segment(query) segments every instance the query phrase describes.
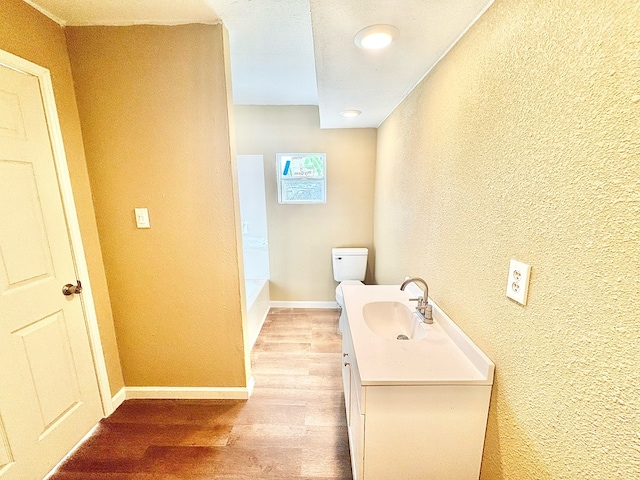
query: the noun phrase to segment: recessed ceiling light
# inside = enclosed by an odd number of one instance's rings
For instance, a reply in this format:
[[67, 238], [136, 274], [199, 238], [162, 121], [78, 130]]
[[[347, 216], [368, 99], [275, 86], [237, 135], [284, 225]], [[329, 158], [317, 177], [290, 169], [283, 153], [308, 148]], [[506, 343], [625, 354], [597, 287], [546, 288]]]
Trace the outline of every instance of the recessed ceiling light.
[[361, 114], [362, 112], [358, 110], [354, 109], [348, 109], [350, 110], [345, 110], [339, 113], [344, 117], [347, 118], [355, 118]]
[[368, 49], [381, 49], [386, 47], [392, 43], [395, 38], [397, 38], [400, 32], [397, 28], [391, 25], [373, 25], [365, 28], [355, 35], [354, 42], [359, 48]]

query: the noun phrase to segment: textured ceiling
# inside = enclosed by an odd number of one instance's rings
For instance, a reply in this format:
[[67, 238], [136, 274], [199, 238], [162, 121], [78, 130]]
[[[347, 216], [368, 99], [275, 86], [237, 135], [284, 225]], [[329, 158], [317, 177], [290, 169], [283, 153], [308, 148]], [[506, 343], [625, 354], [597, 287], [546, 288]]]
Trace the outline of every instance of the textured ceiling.
[[[272, 105], [319, 105], [321, 126], [325, 128], [376, 127], [385, 119], [420, 80], [487, 8], [492, 0], [317, 0], [25, 0], [62, 25], [109, 25], [215, 23], [222, 21], [229, 31], [234, 99], [235, 104]], [[352, 39], [359, 30], [371, 24], [392, 24], [401, 31], [397, 41], [384, 51], [370, 52], [357, 49]], [[338, 114], [345, 109], [361, 110], [363, 115], [354, 119], [345, 119]]]
[[[391, 1], [375, 0], [311, 0], [311, 7], [321, 126], [325, 128], [341, 127], [346, 123], [354, 127], [377, 127], [395, 108], [424, 76], [475, 21], [491, 2], [484, 0], [443, 1], [429, 0], [397, 0]], [[400, 34], [392, 45], [385, 50], [367, 51], [356, 47], [353, 41], [355, 34], [365, 27], [376, 24], [389, 24], [399, 28]], [[363, 112], [356, 119], [344, 120], [338, 113], [346, 109], [356, 109]]]
[[318, 101], [309, 0], [207, 0], [209, 5], [218, 13], [229, 32], [231, 48], [231, 58], [234, 99], [235, 104], [250, 105], [317, 105]]

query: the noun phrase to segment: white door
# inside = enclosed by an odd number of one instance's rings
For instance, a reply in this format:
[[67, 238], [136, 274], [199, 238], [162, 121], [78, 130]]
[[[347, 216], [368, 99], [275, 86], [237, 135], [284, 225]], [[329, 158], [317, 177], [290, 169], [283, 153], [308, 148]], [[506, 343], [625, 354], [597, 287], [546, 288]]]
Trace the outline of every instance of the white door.
[[0, 65], [0, 480], [40, 479], [102, 418], [102, 407], [82, 303], [78, 295], [64, 296], [62, 290], [64, 284], [76, 284], [76, 274], [38, 78]]

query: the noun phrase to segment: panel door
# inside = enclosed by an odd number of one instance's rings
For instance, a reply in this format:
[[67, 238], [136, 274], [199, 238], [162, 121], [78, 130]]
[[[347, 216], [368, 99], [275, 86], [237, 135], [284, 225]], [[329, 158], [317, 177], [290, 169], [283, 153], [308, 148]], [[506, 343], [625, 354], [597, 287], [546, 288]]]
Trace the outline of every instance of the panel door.
[[102, 412], [97, 381], [82, 304], [78, 295], [66, 296], [62, 294], [62, 285], [76, 282], [75, 269], [38, 78], [0, 65], [0, 480], [41, 479], [101, 418]]

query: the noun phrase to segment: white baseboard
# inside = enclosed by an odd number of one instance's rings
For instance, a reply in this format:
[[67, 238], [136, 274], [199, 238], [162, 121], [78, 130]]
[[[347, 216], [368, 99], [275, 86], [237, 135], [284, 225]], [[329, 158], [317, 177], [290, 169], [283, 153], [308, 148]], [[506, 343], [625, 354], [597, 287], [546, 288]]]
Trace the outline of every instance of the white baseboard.
[[255, 385], [255, 380], [253, 376], [252, 375], [249, 379], [247, 387], [246, 386], [248, 397], [247, 395], [247, 399], [250, 398], [253, 393], [253, 392]]
[[126, 391], [125, 387], [122, 387], [112, 398], [112, 408], [111, 412], [107, 412], [107, 416], [114, 412], [125, 400], [126, 398]]
[[250, 398], [255, 384], [253, 377], [251, 377], [246, 387], [125, 387], [126, 395], [126, 399], [236, 399], [245, 400]]
[[339, 308], [337, 302], [333, 301], [270, 301], [270, 307], [275, 308], [328, 308], [332, 309]]

